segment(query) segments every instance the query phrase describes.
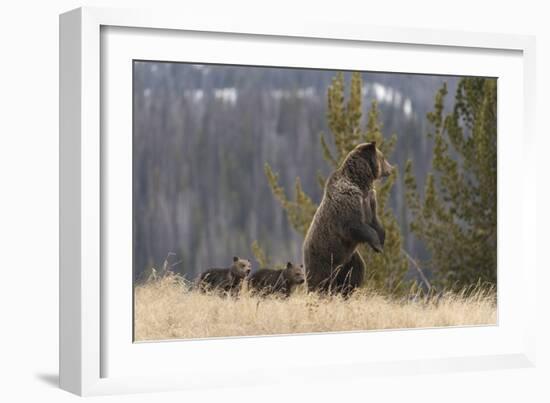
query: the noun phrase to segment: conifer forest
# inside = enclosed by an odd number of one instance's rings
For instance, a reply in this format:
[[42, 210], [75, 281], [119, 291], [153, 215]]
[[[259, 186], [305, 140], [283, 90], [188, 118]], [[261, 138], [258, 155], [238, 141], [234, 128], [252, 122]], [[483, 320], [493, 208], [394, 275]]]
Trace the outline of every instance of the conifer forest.
[[497, 175], [496, 79], [488, 78], [372, 72], [358, 72], [265, 67], [133, 61], [133, 241], [134, 281], [145, 278], [152, 269], [164, 266], [190, 280], [209, 267], [227, 267], [234, 255], [251, 260], [253, 270], [262, 267], [282, 267], [287, 261], [302, 262], [302, 241], [323, 194], [324, 181], [356, 144], [373, 140], [396, 169], [390, 177], [377, 183], [379, 214], [387, 233], [384, 254], [376, 254], [366, 246], [359, 249], [366, 263], [369, 286], [390, 293], [407, 290], [413, 282], [458, 289], [480, 283], [496, 285]]

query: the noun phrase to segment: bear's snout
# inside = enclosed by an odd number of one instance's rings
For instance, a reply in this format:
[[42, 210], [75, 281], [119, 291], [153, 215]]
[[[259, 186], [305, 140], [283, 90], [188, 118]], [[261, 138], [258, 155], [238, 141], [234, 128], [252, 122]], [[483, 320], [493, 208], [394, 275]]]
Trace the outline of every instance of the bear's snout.
[[381, 176], [383, 177], [387, 177], [391, 175], [395, 168], [385, 160], [384, 161], [382, 165], [382, 171]]
[[301, 271], [297, 273], [296, 274], [294, 280], [296, 284], [303, 284], [305, 281], [305, 276], [303, 272]]

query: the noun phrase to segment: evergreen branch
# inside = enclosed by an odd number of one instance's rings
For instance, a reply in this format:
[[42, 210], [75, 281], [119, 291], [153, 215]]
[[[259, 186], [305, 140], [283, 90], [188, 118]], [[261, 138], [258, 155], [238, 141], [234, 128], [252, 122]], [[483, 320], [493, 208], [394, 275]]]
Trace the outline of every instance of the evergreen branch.
[[323, 152], [324, 159], [328, 161], [332, 166], [333, 168], [337, 168], [338, 166], [338, 161], [333, 157], [332, 153], [329, 148], [328, 144], [327, 144], [323, 135], [321, 133], [321, 144]]
[[256, 239], [255, 239], [251, 245], [251, 249], [254, 256], [262, 268], [266, 268], [270, 267], [270, 261], [265, 252], [261, 247]]

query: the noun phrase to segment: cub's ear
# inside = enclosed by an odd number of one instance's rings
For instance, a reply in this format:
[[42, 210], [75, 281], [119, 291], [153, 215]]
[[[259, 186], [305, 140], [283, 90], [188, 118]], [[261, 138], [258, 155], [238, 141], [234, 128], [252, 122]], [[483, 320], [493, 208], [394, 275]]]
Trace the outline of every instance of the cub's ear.
[[376, 141], [373, 141], [368, 144], [369, 148], [371, 148], [375, 149], [376, 147]]
[[285, 267], [290, 268], [292, 267], [292, 263], [291, 262], [287, 262], [287, 266]]
[[233, 257], [233, 262], [236, 262], [240, 259], [236, 256]]

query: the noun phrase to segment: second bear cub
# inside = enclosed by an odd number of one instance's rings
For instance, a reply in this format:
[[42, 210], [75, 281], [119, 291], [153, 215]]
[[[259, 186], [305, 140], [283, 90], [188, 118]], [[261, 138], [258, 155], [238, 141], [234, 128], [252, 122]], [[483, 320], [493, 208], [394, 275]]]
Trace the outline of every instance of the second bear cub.
[[248, 281], [248, 289], [254, 294], [262, 296], [273, 294], [277, 294], [285, 297], [289, 297], [292, 291], [295, 286], [304, 283], [305, 279], [303, 265], [297, 266], [288, 261], [286, 268], [282, 270], [266, 269], [268, 268], [261, 269], [251, 275]]

